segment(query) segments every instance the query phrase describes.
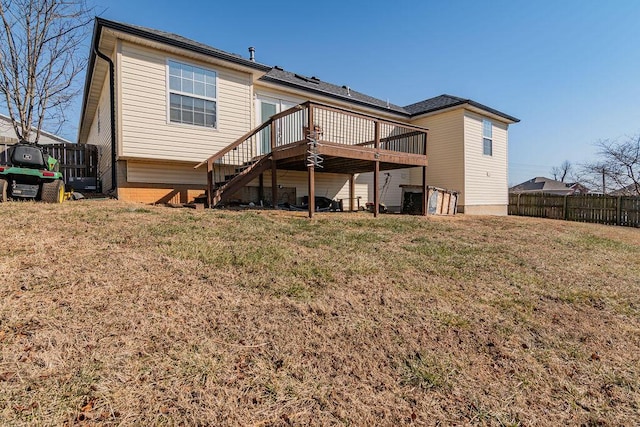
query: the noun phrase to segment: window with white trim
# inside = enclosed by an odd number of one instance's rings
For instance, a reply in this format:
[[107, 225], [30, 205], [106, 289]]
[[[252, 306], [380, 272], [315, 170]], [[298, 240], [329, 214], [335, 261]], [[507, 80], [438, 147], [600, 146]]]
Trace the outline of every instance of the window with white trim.
[[168, 61], [169, 73], [169, 121], [173, 123], [180, 123], [213, 128], [217, 127], [217, 72], [210, 70], [170, 60]]
[[489, 120], [483, 119], [482, 125], [483, 129], [483, 154], [488, 156], [492, 156], [492, 122]]

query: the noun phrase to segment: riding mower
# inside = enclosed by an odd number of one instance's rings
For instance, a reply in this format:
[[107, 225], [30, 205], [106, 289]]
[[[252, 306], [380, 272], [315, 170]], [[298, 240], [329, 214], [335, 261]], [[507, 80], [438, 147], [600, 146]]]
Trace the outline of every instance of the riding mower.
[[5, 202], [10, 198], [32, 199], [41, 200], [48, 203], [62, 203], [65, 199], [65, 187], [62, 173], [59, 172], [59, 164], [57, 160], [50, 156], [38, 145], [22, 141], [8, 148], [8, 164], [0, 164], [0, 202]]

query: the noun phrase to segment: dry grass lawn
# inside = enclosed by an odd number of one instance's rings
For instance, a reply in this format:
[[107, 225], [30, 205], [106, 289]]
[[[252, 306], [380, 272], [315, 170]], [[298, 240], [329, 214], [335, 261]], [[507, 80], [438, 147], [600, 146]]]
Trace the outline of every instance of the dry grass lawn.
[[51, 205], [13, 202], [0, 205], [0, 425], [239, 425], [274, 426], [329, 425], [640, 425], [640, 230], [525, 218], [470, 217], [440, 218], [384, 216], [374, 220], [369, 214], [323, 214], [310, 221], [301, 213], [258, 211], [197, 211], [103, 201], [88, 201]]

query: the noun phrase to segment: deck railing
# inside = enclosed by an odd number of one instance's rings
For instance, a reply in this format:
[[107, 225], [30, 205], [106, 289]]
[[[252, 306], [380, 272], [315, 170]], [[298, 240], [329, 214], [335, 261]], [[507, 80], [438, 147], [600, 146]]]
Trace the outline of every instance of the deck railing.
[[[273, 116], [269, 120], [244, 135], [200, 164], [196, 168], [207, 164], [208, 188], [212, 191], [221, 188], [235, 177], [248, 172], [265, 156], [276, 150], [308, 140], [312, 131], [317, 141], [327, 142], [413, 154], [426, 155], [427, 133], [426, 129], [350, 111], [327, 105], [308, 101]], [[210, 195], [209, 203], [214, 202]]]
[[319, 140], [348, 145], [356, 145], [405, 153], [426, 155], [426, 148], [427, 134], [426, 129], [409, 125], [401, 122], [391, 121], [322, 104], [308, 102], [304, 104], [312, 116], [316, 131], [321, 134]]

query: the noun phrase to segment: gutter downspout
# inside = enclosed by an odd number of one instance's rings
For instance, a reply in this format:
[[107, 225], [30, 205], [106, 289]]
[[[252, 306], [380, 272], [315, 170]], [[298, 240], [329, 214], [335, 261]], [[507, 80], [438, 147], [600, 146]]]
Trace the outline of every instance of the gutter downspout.
[[115, 67], [113, 61], [107, 56], [98, 50], [97, 46], [94, 46], [94, 51], [97, 56], [109, 63], [110, 87], [110, 98], [111, 132], [111, 155], [112, 171], [111, 175], [112, 181], [111, 192], [115, 192], [117, 188], [116, 151], [117, 147], [116, 132], [116, 122], [115, 89]]

